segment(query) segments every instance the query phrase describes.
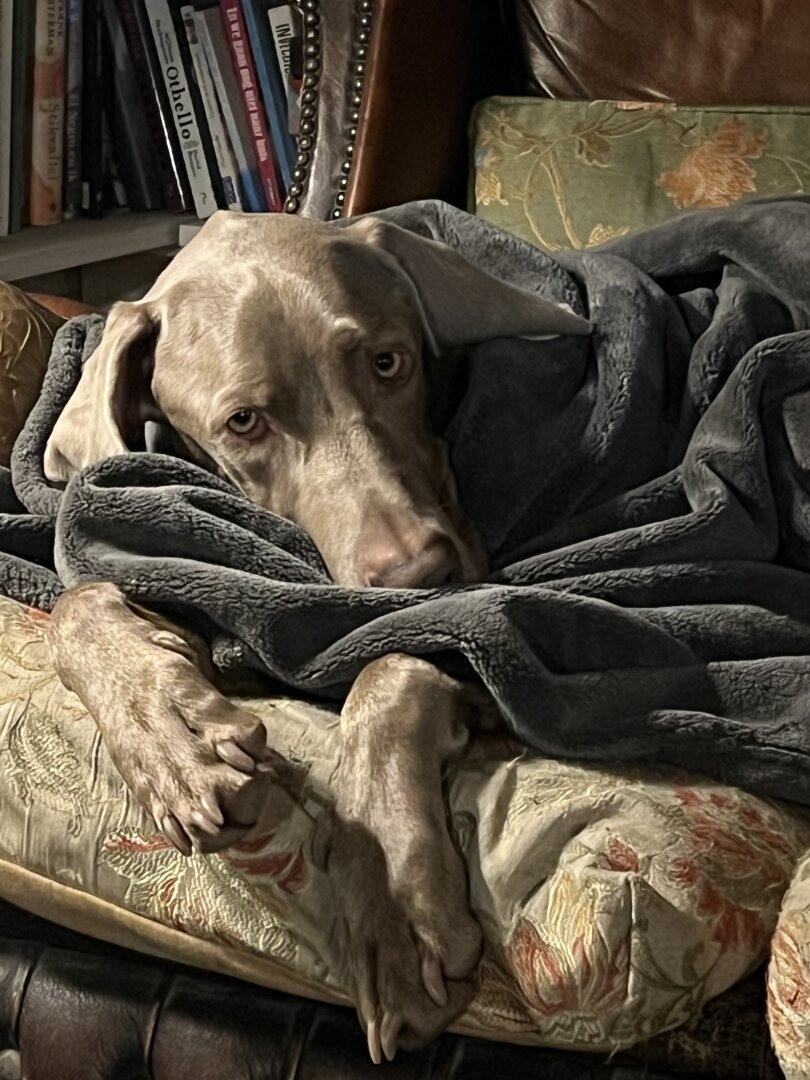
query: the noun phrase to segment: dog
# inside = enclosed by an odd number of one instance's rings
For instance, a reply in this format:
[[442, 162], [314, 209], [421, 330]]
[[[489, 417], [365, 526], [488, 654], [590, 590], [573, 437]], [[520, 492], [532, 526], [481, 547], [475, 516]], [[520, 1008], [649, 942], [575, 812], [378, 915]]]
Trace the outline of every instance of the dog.
[[[591, 325], [566, 308], [494, 279], [448, 247], [371, 216], [342, 227], [280, 215], [247, 215], [219, 211], [176, 257], [142, 300], [113, 307], [100, 343], [48, 440], [45, 473], [55, 483], [108, 456], [139, 448], [145, 420], [170, 424], [187, 456], [225, 479], [252, 501], [308, 531], [335, 583], [360, 587], [421, 588], [479, 582], [487, 573], [487, 556], [459, 502], [445, 446], [427, 427], [424, 356], [494, 337], [588, 333]], [[470, 1001], [482, 934], [468, 907], [466, 874], [446, 826], [441, 770], [462, 751], [473, 725], [493, 722], [486, 696], [416, 657], [390, 654], [367, 665], [355, 681], [341, 712], [341, 764], [335, 783], [335, 807], [320, 835], [318, 860], [332, 878], [351, 988], [374, 1062], [434, 1036]], [[206, 644], [193, 632], [136, 607], [111, 583], [97, 582], [66, 590], [52, 613], [50, 642], [56, 670], [90, 712], [124, 781], [170, 841], [184, 854], [214, 851], [241, 839], [270, 800], [277, 799], [280, 814], [291, 797], [289, 766], [273, 749], [262, 725], [217, 689]]]

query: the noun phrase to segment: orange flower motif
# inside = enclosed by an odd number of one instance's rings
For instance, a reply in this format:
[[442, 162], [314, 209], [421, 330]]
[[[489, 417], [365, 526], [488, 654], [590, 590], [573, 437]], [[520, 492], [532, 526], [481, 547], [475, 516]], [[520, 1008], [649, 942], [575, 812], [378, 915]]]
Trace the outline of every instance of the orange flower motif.
[[622, 1004], [626, 990], [629, 959], [626, 941], [614, 950], [600, 937], [588, 943], [579, 935], [568, 947], [545, 940], [538, 926], [526, 919], [520, 919], [505, 949], [506, 968], [513, 974], [528, 1008], [544, 1018], [569, 1013], [587, 1013], [607, 1017]]
[[50, 615], [46, 612], [37, 608], [26, 606], [24, 610], [24, 618], [30, 626], [41, 626], [50, 622]]
[[698, 905], [698, 913], [713, 923], [712, 936], [725, 950], [734, 949], [743, 949], [751, 953], [758, 953], [765, 947], [768, 936], [768, 930], [757, 912], [735, 904], [706, 880], [702, 885]]
[[634, 873], [639, 871], [639, 861], [637, 853], [628, 845], [615, 836], [611, 836], [609, 840], [606, 855], [606, 859], [609, 869], [616, 871]]
[[676, 204], [679, 208], [694, 207], [722, 207], [739, 200], [746, 194], [756, 191], [756, 173], [746, 161], [761, 157], [767, 146], [767, 131], [751, 129], [738, 117], [729, 117], [708, 137], [691, 150], [677, 169], [662, 173], [656, 182]]
[[768, 1018], [772, 1036], [784, 1068], [793, 1053], [801, 1055], [805, 1045], [803, 1031], [810, 1008], [810, 977], [805, 950], [797, 939], [803, 937], [802, 928], [785, 926], [783, 922], [777, 929], [772, 940], [772, 959], [768, 974], [767, 992], [768, 996]]

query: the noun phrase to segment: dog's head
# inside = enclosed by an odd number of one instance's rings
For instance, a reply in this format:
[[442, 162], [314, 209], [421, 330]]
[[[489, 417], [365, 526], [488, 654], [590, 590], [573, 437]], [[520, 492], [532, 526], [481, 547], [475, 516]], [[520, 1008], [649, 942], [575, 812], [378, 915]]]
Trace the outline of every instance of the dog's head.
[[426, 421], [424, 354], [500, 336], [587, 333], [590, 325], [566, 309], [491, 278], [445, 246], [371, 217], [342, 228], [282, 215], [247, 215], [219, 212], [172, 262], [143, 300], [114, 306], [100, 343], [52, 434], [44, 460], [47, 478], [61, 482], [86, 465], [137, 446], [146, 419], [161, 419], [173, 427], [191, 457], [229, 479], [252, 501], [298, 523], [310, 533], [334, 579], [342, 584], [417, 587], [480, 579], [487, 565], [481, 547], [460, 508], [443, 444], [430, 434]]

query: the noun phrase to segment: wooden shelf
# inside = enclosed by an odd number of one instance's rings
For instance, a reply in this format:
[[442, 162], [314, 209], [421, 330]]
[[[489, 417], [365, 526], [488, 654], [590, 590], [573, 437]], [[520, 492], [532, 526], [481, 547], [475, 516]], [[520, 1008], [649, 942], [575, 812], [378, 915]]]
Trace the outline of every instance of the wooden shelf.
[[101, 219], [82, 218], [52, 226], [25, 228], [18, 233], [0, 239], [0, 280], [13, 281], [169, 246], [177, 246], [180, 226], [197, 221], [193, 214], [177, 214], [160, 211], [137, 213], [120, 211]]

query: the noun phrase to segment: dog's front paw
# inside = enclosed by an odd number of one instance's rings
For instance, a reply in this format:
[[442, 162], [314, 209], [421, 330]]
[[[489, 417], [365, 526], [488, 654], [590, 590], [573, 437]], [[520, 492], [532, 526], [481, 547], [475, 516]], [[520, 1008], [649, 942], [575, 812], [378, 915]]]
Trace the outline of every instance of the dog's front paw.
[[157, 826], [182, 853], [216, 851], [241, 839], [273, 801], [272, 813], [285, 816], [292, 802], [283, 786], [290, 768], [278, 754], [267, 747], [265, 728], [257, 717], [235, 705], [213, 688], [191, 660], [169, 649], [151, 665], [148, 674], [124, 703], [128, 715], [105, 725], [106, 741], [114, 762], [134, 794], [153, 817]]
[[367, 1036], [370, 1056], [375, 1063], [394, 1058], [397, 1048], [411, 1049], [423, 1045], [445, 1029], [468, 1005], [475, 993], [475, 970], [481, 943], [478, 937], [460, 978], [446, 978], [416, 931], [407, 900], [398, 896], [392, 886], [386, 856], [376, 837], [362, 824], [335, 815], [323, 829], [321, 859], [334, 885], [336, 921], [335, 930], [345, 982], [353, 992], [358, 1015]]

